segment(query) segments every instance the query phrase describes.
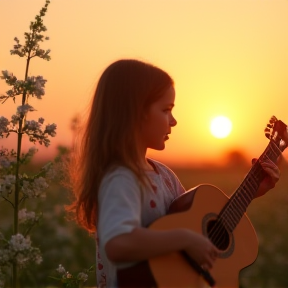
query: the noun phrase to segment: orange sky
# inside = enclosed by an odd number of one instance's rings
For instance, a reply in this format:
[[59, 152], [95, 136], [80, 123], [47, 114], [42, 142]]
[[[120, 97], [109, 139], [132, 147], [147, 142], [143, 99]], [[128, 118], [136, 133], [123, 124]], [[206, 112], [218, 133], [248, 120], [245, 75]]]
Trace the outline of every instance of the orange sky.
[[[227, 151], [237, 149], [244, 151], [250, 157], [259, 157], [268, 143], [263, 131], [272, 114], [288, 124], [288, 0], [120, 0], [52, 0], [44, 20], [50, 40], [44, 43], [43, 48], [51, 50], [51, 62], [36, 59], [31, 62], [30, 75], [41, 75], [48, 80], [44, 100], [29, 102], [39, 111], [31, 113], [28, 118], [37, 119], [40, 115], [49, 123], [55, 122], [58, 126], [57, 135], [50, 148], [40, 149], [39, 156], [53, 155], [56, 144], [70, 145], [72, 137], [70, 122], [75, 115], [84, 113], [99, 76], [105, 67], [113, 61], [122, 58], [135, 58], [153, 63], [168, 71], [176, 82], [176, 105], [174, 114], [179, 124], [174, 128], [164, 151], [148, 154], [154, 158], [173, 164], [212, 162], [221, 162]], [[9, 56], [14, 43], [13, 39], [16, 35], [21, 41], [25, 32], [45, 1], [35, 0], [0, 0], [0, 9], [1, 44], [0, 53], [0, 69], [11, 71], [20, 79], [24, 77], [25, 61], [17, 56]], [[233, 124], [233, 130], [229, 137], [222, 139], [213, 138], [209, 130], [209, 122], [216, 115], [224, 115], [230, 118]], [[17, 109], [11, 100], [0, 106], [0, 115], [9, 116]], [[4, 93], [7, 89], [2, 79], [0, 85], [0, 93]], [[6, 140], [1, 140], [0, 145], [6, 146]], [[288, 153], [284, 151], [285, 158]]]

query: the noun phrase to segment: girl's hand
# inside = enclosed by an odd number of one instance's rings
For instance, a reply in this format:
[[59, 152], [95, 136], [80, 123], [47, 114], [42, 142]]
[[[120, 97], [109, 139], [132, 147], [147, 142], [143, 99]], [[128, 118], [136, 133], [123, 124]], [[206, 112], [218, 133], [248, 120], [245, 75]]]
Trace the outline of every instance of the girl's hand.
[[191, 243], [185, 250], [193, 260], [195, 260], [204, 270], [208, 270], [212, 268], [215, 261], [219, 255], [220, 251], [213, 244], [208, 238], [198, 233], [191, 231], [191, 239], [190, 243]]
[[[255, 196], [255, 198], [263, 195], [271, 189], [275, 187], [276, 183], [279, 181], [280, 175], [280, 171], [277, 165], [274, 163], [269, 159], [264, 159], [266, 160], [259, 161], [263, 169], [266, 173], [266, 175], [264, 179], [262, 181]], [[254, 158], [253, 160], [252, 158], [252, 164], [253, 164], [258, 160]]]

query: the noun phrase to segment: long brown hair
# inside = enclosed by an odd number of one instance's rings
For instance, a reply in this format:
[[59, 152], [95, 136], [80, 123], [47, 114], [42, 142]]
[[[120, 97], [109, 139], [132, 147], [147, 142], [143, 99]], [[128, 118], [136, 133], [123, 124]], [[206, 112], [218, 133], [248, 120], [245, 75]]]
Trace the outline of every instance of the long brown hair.
[[114, 62], [105, 70], [100, 78], [93, 98], [90, 112], [81, 139], [80, 146], [73, 151], [72, 160], [70, 164], [70, 179], [75, 200], [66, 210], [75, 212], [77, 222], [86, 229], [91, 232], [96, 230], [96, 226], [98, 206], [98, 190], [102, 179], [106, 172], [114, 166], [121, 165], [126, 167], [133, 171], [139, 180], [143, 182], [143, 174], [139, 166], [138, 148], [136, 144], [137, 131], [140, 127], [142, 118], [144, 114], [152, 103], [158, 100], [173, 83], [172, 78], [164, 71], [150, 64], [140, 61], [132, 59], [125, 59]]

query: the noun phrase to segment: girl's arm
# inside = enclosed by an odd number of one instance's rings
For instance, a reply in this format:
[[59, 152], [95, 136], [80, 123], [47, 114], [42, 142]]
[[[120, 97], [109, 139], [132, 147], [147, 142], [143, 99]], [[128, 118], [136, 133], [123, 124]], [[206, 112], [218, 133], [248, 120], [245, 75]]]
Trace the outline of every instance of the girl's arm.
[[132, 232], [119, 235], [108, 241], [105, 247], [108, 258], [113, 262], [130, 262], [146, 260], [150, 258], [173, 252], [184, 250], [200, 265], [208, 269], [212, 268], [213, 263], [216, 259], [220, 251], [215, 247], [209, 239], [200, 234], [188, 229], [182, 229], [182, 228], [170, 230], [162, 231], [151, 230], [147, 228], [135, 228]]

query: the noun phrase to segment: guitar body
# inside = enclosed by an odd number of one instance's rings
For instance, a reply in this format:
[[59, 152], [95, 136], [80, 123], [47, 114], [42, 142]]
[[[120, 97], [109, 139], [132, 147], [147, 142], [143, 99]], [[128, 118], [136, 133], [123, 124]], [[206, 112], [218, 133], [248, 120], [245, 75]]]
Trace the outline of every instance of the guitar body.
[[[199, 233], [208, 237], [208, 233], [207, 228], [210, 222], [214, 220], [229, 200], [228, 196], [215, 186], [204, 184], [198, 186], [182, 195], [172, 202], [169, 212], [169, 214], [155, 221], [149, 228], [157, 230], [165, 230], [177, 228], [187, 228]], [[250, 265], [256, 260], [258, 252], [258, 242], [256, 233], [251, 223], [246, 214], [244, 214], [236, 228], [234, 229], [233, 234], [227, 233], [225, 248], [220, 254], [219, 258], [215, 262], [213, 269], [209, 271], [216, 283], [216, 287], [239, 288], [239, 274], [240, 270]], [[150, 268], [158, 287], [209, 287], [206, 281], [194, 270], [190, 266], [180, 253], [173, 253], [164, 256], [153, 258], [148, 261]]]
[[[150, 288], [165, 288], [169, 287], [186, 288], [202, 288], [206, 287], [239, 288], [239, 272], [244, 268], [250, 265], [256, 260], [258, 252], [258, 243], [257, 236], [253, 227], [245, 212], [249, 204], [253, 200], [259, 186], [266, 175], [258, 160], [251, 168], [240, 186], [230, 198], [215, 186], [207, 184], [201, 184], [181, 195], [172, 202], [167, 215], [160, 218], [151, 224], [148, 228], [156, 230], [169, 230], [177, 228], [184, 228], [192, 230], [208, 237], [221, 252], [212, 269], [207, 273], [191, 258], [181, 251], [143, 261], [132, 267], [117, 270], [118, 284], [119, 288], [133, 287]], [[286, 124], [272, 116], [265, 130], [265, 136], [271, 141], [259, 159], [269, 159], [275, 163], [281, 154], [288, 146], [288, 130]]]

